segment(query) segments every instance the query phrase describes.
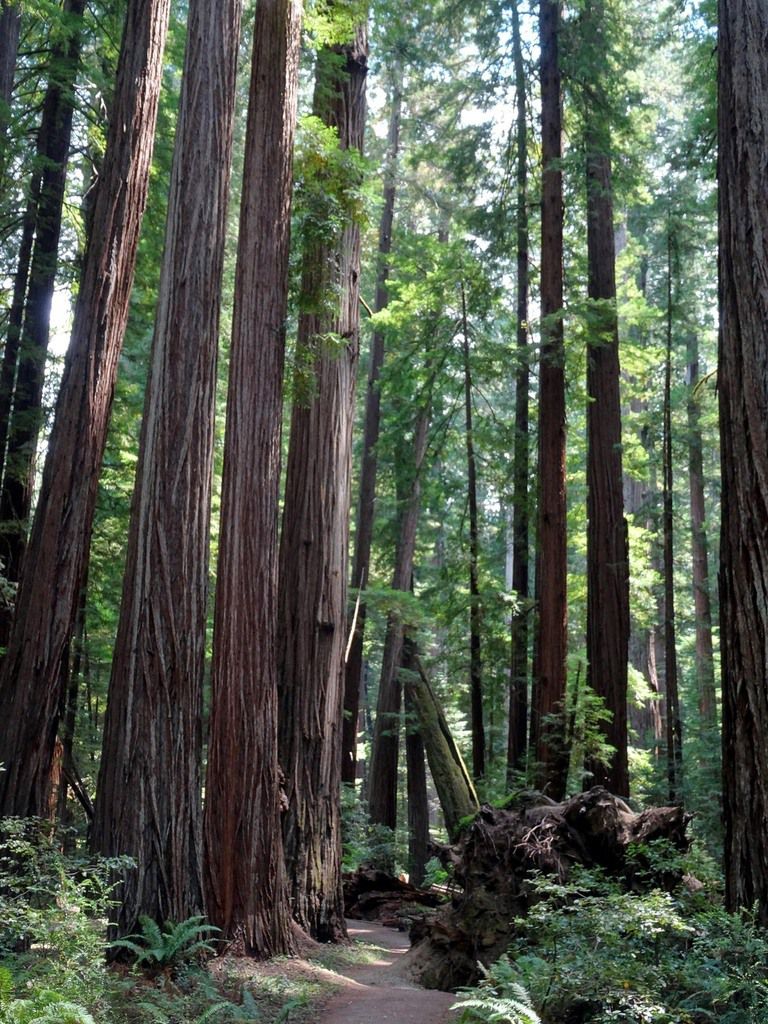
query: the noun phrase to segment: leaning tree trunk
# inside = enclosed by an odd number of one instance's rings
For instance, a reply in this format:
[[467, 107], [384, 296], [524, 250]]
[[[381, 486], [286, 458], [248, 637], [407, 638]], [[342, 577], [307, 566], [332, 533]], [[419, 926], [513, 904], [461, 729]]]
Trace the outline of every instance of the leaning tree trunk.
[[[74, 107], [74, 91], [80, 63], [81, 33], [86, 0], [66, 0], [63, 12], [68, 19], [69, 37], [54, 48], [50, 60], [49, 76], [38, 139], [37, 162], [41, 168], [40, 187], [36, 205], [34, 234], [13, 397], [13, 408], [8, 431], [7, 450], [0, 503], [0, 523], [5, 576], [18, 583], [23, 558], [34, 489], [36, 448], [43, 415], [42, 404], [46, 356], [49, 340], [51, 307], [56, 277]], [[0, 617], [0, 644], [7, 643], [10, 622]]]
[[562, 105], [559, 54], [560, 9], [559, 0], [540, 0], [539, 12], [540, 60], [542, 100], [542, 146], [541, 361], [540, 366], [538, 555], [536, 579], [538, 614], [531, 724], [531, 748], [536, 764], [536, 783], [557, 799], [564, 794], [569, 769], [563, 724], [566, 684], [567, 630], [566, 437], [565, 376], [562, 310], [563, 304], [563, 207], [561, 159]]
[[87, 251], [75, 311], [72, 335], [47, 454], [42, 485], [19, 587], [14, 623], [0, 678], [0, 758], [7, 770], [0, 774], [0, 814], [37, 815], [45, 813], [52, 760], [61, 706], [60, 663], [72, 633], [87, 562], [97, 490], [118, 363], [127, 317], [139, 231], [146, 201], [170, 0], [129, 0], [113, 113], [94, 213], [94, 226]]
[[510, 691], [507, 766], [507, 783], [512, 787], [515, 773], [524, 768], [527, 751], [528, 690], [529, 590], [529, 477], [530, 473], [529, 406], [530, 373], [528, 343], [529, 249], [528, 196], [528, 145], [526, 76], [523, 60], [518, 3], [511, 4], [516, 97], [517, 196], [516, 215], [517, 308], [515, 400], [515, 430], [513, 472], [513, 559], [511, 583], [519, 604], [512, 617], [511, 630]]
[[750, 908], [757, 902], [760, 921], [768, 925], [768, 833], [763, 825], [768, 817], [768, 537], [765, 526], [768, 515], [768, 346], [765, 339], [768, 320], [768, 207], [764, 201], [768, 191], [768, 10], [762, 0], [719, 0], [719, 83], [720, 345], [718, 382], [722, 447], [721, 629], [723, 660], [723, 738], [726, 892], [729, 908]]
[[281, 423], [290, 231], [292, 156], [296, 114], [302, 3], [297, 0], [261, 0], [257, 7], [240, 226], [225, 445], [220, 542], [215, 615], [210, 734], [204, 820], [204, 877], [207, 912], [225, 940], [252, 954], [270, 955], [293, 948], [280, 826], [280, 779], [277, 761], [277, 532], [281, 442]]
[[[408, 859], [409, 881], [413, 886], [423, 885], [428, 856], [429, 834], [429, 807], [424, 743], [414, 707], [406, 694], [405, 702], [406, 722], [406, 755], [408, 822]], [[405, 677], [413, 677], [417, 670], [415, 664], [416, 648], [409, 638], [404, 637], [401, 667]]]
[[[351, 580], [352, 586], [364, 590], [369, 572], [375, 513], [375, 498], [378, 457], [376, 449], [380, 428], [380, 389], [379, 380], [384, 358], [384, 333], [378, 329], [372, 334], [365, 411], [365, 419], [353, 564]], [[393, 71], [394, 84], [392, 89], [387, 156], [384, 171], [384, 202], [379, 229], [378, 255], [375, 306], [377, 312], [385, 308], [388, 300], [387, 286], [396, 194], [396, 177], [402, 110], [401, 70], [397, 66]], [[365, 601], [361, 600], [354, 616], [354, 628], [345, 669], [344, 719], [342, 741], [342, 781], [353, 786], [357, 775], [357, 738], [363, 663], [363, 647], [367, 610]]]
[[415, 649], [411, 649], [409, 656], [410, 662], [415, 671], [408, 674], [405, 679], [406, 697], [416, 716], [430, 769], [443, 814], [448, 835], [453, 839], [458, 835], [463, 821], [477, 812], [479, 805], [473, 782], [449, 728], [442, 708], [434, 692]]
[[717, 728], [716, 690], [712, 633], [712, 614], [709, 577], [709, 561], [705, 506], [703, 458], [703, 442], [700, 424], [700, 404], [698, 395], [699, 373], [698, 336], [692, 331], [687, 340], [688, 386], [689, 390], [687, 407], [692, 559], [696, 638], [695, 643], [695, 658], [699, 711], [699, 725], [702, 736], [712, 738]]
[[594, 332], [587, 351], [587, 435], [588, 443], [587, 466], [588, 493], [587, 502], [587, 683], [602, 698], [611, 718], [600, 725], [606, 740], [614, 749], [609, 766], [593, 759], [589, 765], [595, 784], [603, 785], [616, 795], [629, 796], [627, 713], [628, 651], [630, 633], [628, 539], [623, 503], [619, 347], [616, 296], [611, 165], [602, 139], [591, 128], [587, 133], [587, 202], [588, 294], [594, 305]]
[[205, 659], [209, 536], [219, 318], [242, 0], [191, 0], [159, 297], [136, 478], [119, 623], [112, 664], [92, 845], [105, 856], [130, 855], [137, 865], [124, 873], [116, 922], [118, 934], [133, 934], [142, 914], [156, 921], [182, 921], [202, 911], [201, 788], [203, 675]]
[[[340, 786], [347, 575], [348, 519], [355, 384], [359, 337], [360, 230], [351, 212], [339, 238], [311, 237], [305, 243], [302, 294], [312, 310], [301, 314], [297, 346], [301, 365], [312, 368], [311, 395], [297, 395], [292, 414], [280, 555], [278, 669], [281, 691], [279, 746], [287, 796], [283, 827], [291, 903], [296, 921], [317, 939], [335, 941], [346, 935], [341, 882]], [[315, 114], [338, 131], [340, 148], [361, 152], [365, 121], [365, 91], [368, 46], [366, 30], [361, 26], [347, 45], [319, 53], [314, 105]], [[334, 345], [327, 341], [329, 333], [337, 339]]]

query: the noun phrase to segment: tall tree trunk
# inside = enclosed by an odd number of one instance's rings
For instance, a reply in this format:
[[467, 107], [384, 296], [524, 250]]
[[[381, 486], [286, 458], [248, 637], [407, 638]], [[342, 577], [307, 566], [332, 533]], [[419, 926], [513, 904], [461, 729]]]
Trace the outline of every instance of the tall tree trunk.
[[627, 716], [629, 621], [629, 587], [628, 538], [623, 506], [619, 346], [616, 295], [611, 165], [597, 132], [587, 130], [587, 198], [588, 296], [593, 301], [592, 318], [593, 331], [587, 353], [587, 478], [588, 482], [587, 573], [587, 683], [603, 700], [611, 718], [600, 725], [607, 741], [616, 749], [609, 765], [594, 761], [589, 766], [595, 783], [618, 795], [629, 796]]
[[513, 493], [512, 588], [520, 604], [512, 616], [511, 631], [510, 692], [507, 764], [507, 781], [511, 788], [515, 773], [524, 767], [527, 752], [529, 600], [529, 465], [530, 451], [529, 428], [529, 399], [530, 377], [528, 337], [529, 257], [528, 180], [528, 145], [526, 75], [523, 59], [518, 4], [516, 0], [512, 5], [512, 37], [516, 95], [516, 122], [517, 186], [516, 215], [517, 309], [515, 403], [515, 430], [513, 476]]
[[768, 262], [766, 251], [768, 208], [763, 200], [768, 192], [768, 10], [762, 0], [719, 0], [719, 70], [720, 352], [718, 382], [722, 447], [721, 632], [723, 656], [723, 736], [726, 893], [729, 908], [750, 908], [757, 902], [760, 921], [768, 925], [768, 834], [764, 826], [768, 813], [768, 537], [765, 526], [768, 516], [768, 347], [765, 342], [768, 319]]
[[693, 331], [687, 337], [688, 391], [687, 415], [688, 425], [689, 472], [694, 607], [696, 624], [695, 659], [701, 735], [712, 736], [717, 727], [716, 694], [712, 633], [712, 614], [710, 594], [704, 487], [703, 446], [700, 423], [700, 406], [697, 390], [699, 371], [698, 335]]
[[[36, 449], [42, 418], [42, 401], [46, 356], [49, 338], [51, 305], [54, 292], [74, 107], [74, 90], [80, 62], [82, 20], [86, 0], [66, 0], [63, 11], [68, 20], [68, 37], [54, 48], [50, 60], [49, 77], [38, 140], [37, 161], [41, 169], [39, 196], [36, 206], [35, 229], [19, 350], [0, 506], [5, 576], [16, 583], [20, 575], [34, 488]], [[0, 644], [7, 643], [10, 622], [0, 623]]]
[[537, 783], [557, 800], [564, 795], [568, 769], [568, 753], [564, 742], [567, 642], [567, 545], [565, 456], [566, 446], [565, 379], [562, 309], [563, 305], [563, 207], [561, 159], [562, 106], [559, 56], [560, 0], [540, 0], [539, 13], [540, 61], [542, 100], [542, 148], [541, 363], [540, 367], [538, 557], [536, 579], [538, 618], [531, 724], [531, 746], [536, 763]]
[[671, 395], [673, 320], [673, 256], [674, 242], [671, 228], [668, 228], [667, 305], [667, 322], [663, 417], [663, 561], [665, 625], [664, 635], [667, 754], [667, 770], [670, 802], [676, 803], [682, 801], [682, 730], [679, 699], [676, 641], [674, 575], [674, 524]]
[[[369, 775], [369, 815], [372, 822], [395, 829], [397, 816], [397, 776], [402, 688], [398, 672], [401, 660], [406, 625], [399, 610], [389, 612], [384, 643]], [[410, 459], [412, 475], [408, 485], [399, 496], [401, 509], [392, 589], [406, 593], [411, 592], [417, 529], [421, 506], [421, 482], [431, 417], [431, 381], [414, 425], [412, 453]]]
[[[406, 692], [405, 700], [406, 722], [406, 747], [409, 860], [408, 868], [411, 884], [418, 886], [423, 885], [428, 855], [429, 833], [429, 813], [425, 753], [424, 745], [418, 720], [414, 707]], [[415, 662], [415, 646], [407, 635], [404, 639], [401, 665], [405, 678], [413, 678], [418, 672]]]
[[469, 518], [470, 650], [470, 692], [473, 775], [476, 781], [484, 777], [486, 768], [485, 737], [483, 718], [482, 653], [481, 644], [482, 616], [480, 601], [479, 578], [479, 537], [476, 458], [474, 444], [472, 390], [469, 335], [465, 287], [462, 281], [461, 288], [463, 344], [465, 415], [465, 433], [467, 464], [467, 487]]
[[35, 815], [45, 812], [52, 757], [61, 707], [60, 667], [62, 655], [72, 634], [80, 590], [86, 571], [99, 473], [102, 460], [118, 362], [127, 316], [139, 230], [146, 201], [170, 0], [129, 0], [118, 74], [114, 108], [94, 214], [94, 228], [90, 238], [74, 316], [74, 324], [45, 465], [41, 491], [20, 582], [14, 624], [0, 675], [0, 759], [7, 768], [0, 776], [0, 814]]
[[[280, 554], [278, 668], [281, 692], [279, 746], [288, 802], [282, 825], [294, 919], [317, 939], [335, 941], [346, 935], [341, 887], [340, 795], [349, 520], [348, 516], [355, 384], [359, 339], [360, 230], [351, 217], [338, 238], [311, 238], [305, 246], [302, 293], [315, 310], [301, 314], [297, 346], [300, 361], [313, 368], [312, 395], [293, 404]], [[319, 53], [313, 112], [338, 131], [341, 148], [362, 151], [365, 117], [365, 91], [368, 46], [366, 30], [361, 26], [347, 45]], [[337, 306], [333, 312], [322, 309], [331, 293]], [[334, 352], [325, 340], [330, 332], [339, 339]]]
[[[377, 446], [380, 428], [380, 396], [379, 379], [384, 357], [384, 334], [376, 329], [372, 335], [365, 410], [365, 419], [356, 532], [351, 582], [353, 587], [365, 588], [369, 571], [374, 521], [377, 468]], [[387, 157], [384, 172], [384, 205], [379, 226], [378, 259], [375, 302], [376, 312], [385, 308], [388, 300], [387, 286], [396, 194], [396, 178], [402, 110], [401, 68], [396, 67], [393, 72]], [[355, 783], [357, 772], [357, 739], [363, 660], [363, 645], [367, 612], [365, 601], [360, 601], [345, 670], [344, 720], [342, 742], [342, 782], [351, 785]]]
[[142, 914], [158, 921], [181, 921], [202, 912], [201, 784], [203, 679], [205, 658], [210, 513], [219, 317], [242, 0], [191, 0], [157, 313], [146, 396], [119, 623], [112, 663], [93, 836], [93, 847], [106, 856], [131, 855], [137, 866], [124, 874], [116, 923], [119, 934], [133, 934]]
[[277, 760], [277, 618], [278, 512], [292, 174], [302, 7], [300, 0], [263, 0], [257, 5], [236, 281], [236, 295], [230, 365], [214, 638], [211, 717], [204, 823], [204, 878], [207, 913], [224, 938], [262, 956], [291, 950], [293, 944], [287, 895], [280, 820], [280, 778]]

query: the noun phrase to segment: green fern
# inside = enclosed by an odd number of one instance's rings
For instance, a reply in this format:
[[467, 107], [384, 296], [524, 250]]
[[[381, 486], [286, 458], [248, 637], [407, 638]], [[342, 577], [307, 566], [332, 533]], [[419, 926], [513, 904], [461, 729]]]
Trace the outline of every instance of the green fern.
[[43, 990], [30, 999], [18, 999], [11, 1002], [0, 1012], [0, 1019], [5, 1024], [96, 1024], [95, 1019], [84, 1007], [61, 998], [58, 993]]
[[494, 1024], [541, 1024], [541, 1020], [534, 1009], [529, 995], [524, 986], [517, 981], [514, 967], [505, 954], [488, 969], [479, 964], [483, 976], [477, 988], [460, 990], [460, 999], [451, 1008], [461, 1010], [460, 1024], [475, 1024], [479, 1022], [494, 1022]]
[[214, 926], [204, 923], [204, 917], [200, 915], [193, 916], [181, 922], [165, 922], [161, 928], [152, 918], [142, 914], [139, 919], [141, 927], [141, 932], [114, 941], [110, 946], [114, 949], [124, 949], [133, 954], [137, 966], [159, 967], [164, 968], [192, 958], [198, 954], [215, 952], [214, 945], [205, 937], [220, 930]]

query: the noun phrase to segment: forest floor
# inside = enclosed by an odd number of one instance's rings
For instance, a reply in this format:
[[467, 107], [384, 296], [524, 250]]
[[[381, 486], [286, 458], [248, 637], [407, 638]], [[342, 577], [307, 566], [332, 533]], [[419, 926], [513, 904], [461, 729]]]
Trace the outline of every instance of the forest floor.
[[351, 945], [322, 945], [302, 937], [299, 957], [280, 957], [263, 963], [244, 958], [223, 958], [211, 961], [209, 967], [220, 991], [239, 1004], [242, 990], [250, 992], [258, 1007], [259, 1019], [267, 1024], [387, 1024], [449, 1024], [457, 1018], [450, 1008], [457, 998], [449, 993], [425, 990], [408, 979], [399, 964], [410, 945], [407, 934], [374, 922], [347, 921]]
[[352, 966], [344, 970], [340, 989], [322, 1009], [316, 1024], [372, 1024], [380, 1022], [395, 1024], [444, 1024], [457, 1018], [450, 1008], [455, 1001], [455, 996], [449, 993], [426, 990], [407, 981], [397, 969], [400, 960], [410, 945], [407, 934], [372, 922], [350, 922], [348, 926], [351, 939], [376, 948], [381, 952], [377, 959], [362, 966]]

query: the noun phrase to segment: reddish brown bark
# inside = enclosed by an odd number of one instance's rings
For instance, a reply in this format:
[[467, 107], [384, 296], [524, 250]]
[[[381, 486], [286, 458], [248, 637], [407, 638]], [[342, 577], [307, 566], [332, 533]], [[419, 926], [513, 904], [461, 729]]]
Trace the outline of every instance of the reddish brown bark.
[[[361, 589], [365, 587], [369, 570], [375, 511], [377, 460], [376, 448], [380, 429], [380, 396], [379, 379], [384, 357], [384, 336], [382, 330], [375, 330], [372, 337], [366, 398], [365, 421], [360, 476], [360, 486], [351, 585]], [[399, 78], [400, 72], [395, 68], [391, 102], [387, 160], [385, 168], [384, 204], [379, 229], [378, 260], [375, 304], [376, 312], [384, 309], [388, 300], [387, 286], [396, 194], [396, 176], [402, 109], [402, 95]], [[359, 605], [345, 671], [344, 719], [342, 742], [342, 782], [353, 785], [357, 776], [357, 740], [363, 660], [363, 645], [367, 612], [364, 599]]]
[[80, 591], [86, 570], [99, 473], [105, 444], [118, 359], [125, 328], [139, 231], [146, 200], [170, 0], [130, 0], [122, 45], [113, 115], [94, 213], [94, 227], [85, 258], [71, 340], [46, 459], [41, 491], [20, 583], [14, 625], [0, 675], [0, 758], [7, 770], [0, 774], [0, 813], [26, 816], [44, 813], [57, 728], [61, 709], [60, 663], [73, 629]]
[[202, 692], [205, 655], [210, 508], [220, 297], [226, 228], [241, 0], [191, 0], [159, 297], [135, 487], [119, 624], [113, 657], [92, 844], [104, 856], [131, 855], [137, 867], [125, 873], [117, 919], [118, 933], [133, 934], [142, 914], [158, 921], [181, 921], [202, 912], [201, 825]]
[[17, 61], [21, 22], [21, 8], [17, 0], [1, 0], [0, 5], [0, 177], [4, 174], [6, 159], [5, 151], [7, 143], [6, 132], [10, 117], [10, 107]]
[[279, 769], [277, 763], [277, 526], [281, 441], [281, 422], [290, 229], [292, 155], [298, 87], [301, 4], [295, 0], [261, 0], [257, 6], [240, 227], [228, 400], [214, 639], [211, 721], [204, 819], [204, 882], [208, 915], [227, 940], [251, 954], [266, 955], [291, 951], [293, 946], [286, 892], [280, 825]]
[[588, 488], [587, 511], [587, 683], [602, 699], [612, 718], [600, 725], [606, 740], [616, 749], [608, 766], [595, 760], [589, 764], [594, 782], [621, 796], [629, 796], [627, 717], [627, 694], [629, 627], [629, 575], [627, 529], [624, 517], [621, 442], [620, 377], [611, 172], [610, 157], [603, 151], [596, 133], [587, 132], [587, 200], [588, 296], [594, 303], [590, 313], [591, 333], [587, 355], [587, 474]]
[[513, 525], [511, 586], [520, 603], [512, 618], [511, 627], [510, 693], [507, 762], [507, 779], [511, 788], [515, 772], [524, 767], [527, 751], [528, 707], [528, 647], [530, 610], [527, 606], [529, 595], [529, 478], [530, 474], [529, 407], [530, 372], [528, 346], [529, 246], [528, 201], [528, 161], [526, 91], [526, 78], [522, 50], [518, 5], [514, 2], [511, 6], [513, 55], [515, 72], [516, 104], [517, 192], [516, 210], [517, 314], [516, 348], [517, 367], [515, 381], [515, 431], [513, 477]]
[[[423, 885], [428, 855], [429, 833], [429, 812], [425, 752], [423, 740], [415, 709], [406, 692], [405, 701], [406, 723], [406, 759], [407, 777], [409, 880], [413, 886]], [[419, 673], [415, 662], [416, 652], [415, 646], [406, 635], [404, 639], [401, 666], [405, 677], [414, 677]]]
[[564, 744], [563, 721], [566, 686], [567, 628], [566, 568], [567, 564], [565, 454], [566, 426], [564, 356], [562, 311], [563, 301], [563, 210], [561, 158], [562, 105], [559, 54], [560, 8], [558, 0], [541, 0], [539, 10], [540, 61], [542, 100], [542, 160], [541, 349], [539, 415], [539, 481], [537, 595], [538, 615], [530, 740], [537, 768], [537, 783], [556, 799], [564, 796], [569, 758]]
[[[299, 396], [292, 414], [280, 556], [278, 667], [281, 692], [279, 746], [288, 802], [283, 828], [290, 897], [295, 920], [317, 939], [335, 941], [345, 936], [341, 875], [340, 799], [346, 607], [352, 426], [359, 336], [360, 227], [350, 219], [339, 237], [309, 238], [305, 246], [302, 288], [306, 311], [300, 317], [297, 345], [301, 364], [312, 367], [312, 393], [303, 401]], [[347, 46], [319, 53], [314, 106], [315, 114], [338, 130], [340, 147], [362, 151], [365, 118], [365, 91], [368, 45], [364, 27]], [[319, 297], [338, 296], [335, 311], [323, 311]]]
[[757, 902], [760, 921], [768, 925], [768, 798], [768, 537], [765, 526], [768, 521], [768, 347], [765, 340], [768, 317], [768, 264], [765, 247], [768, 236], [768, 81], [768, 8], [759, 0], [719, 0], [719, 72], [720, 352], [718, 381], [722, 446], [721, 631], [723, 658], [723, 738], [726, 892], [728, 906], [750, 908]]

